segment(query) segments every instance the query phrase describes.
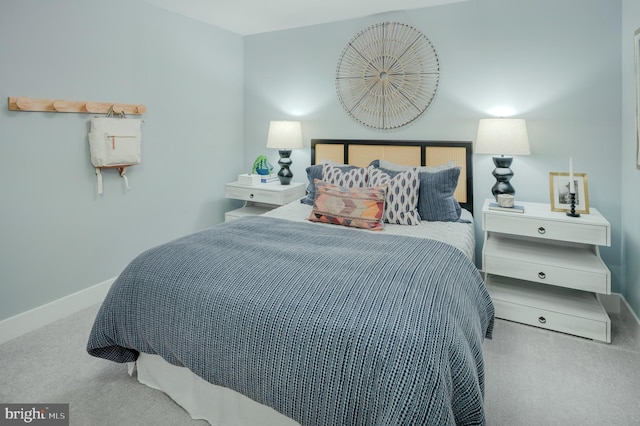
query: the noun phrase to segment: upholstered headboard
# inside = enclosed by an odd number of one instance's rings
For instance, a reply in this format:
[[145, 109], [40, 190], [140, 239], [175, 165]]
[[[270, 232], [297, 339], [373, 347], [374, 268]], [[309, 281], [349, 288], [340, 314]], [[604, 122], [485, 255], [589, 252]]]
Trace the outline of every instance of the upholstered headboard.
[[315, 164], [325, 160], [362, 167], [367, 167], [373, 160], [382, 159], [395, 163], [412, 166], [434, 166], [453, 161], [461, 170], [456, 191], [454, 195], [462, 207], [473, 213], [472, 148], [472, 143], [467, 141], [412, 141], [378, 140], [311, 139], [311, 165]]

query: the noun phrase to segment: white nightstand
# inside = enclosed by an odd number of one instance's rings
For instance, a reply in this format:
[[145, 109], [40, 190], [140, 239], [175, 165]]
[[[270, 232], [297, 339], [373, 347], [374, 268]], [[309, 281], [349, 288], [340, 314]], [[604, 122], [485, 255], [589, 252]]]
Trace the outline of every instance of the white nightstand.
[[595, 208], [590, 208], [590, 214], [583, 214], [577, 218], [569, 217], [563, 212], [552, 212], [548, 204], [517, 202], [524, 207], [524, 213], [496, 211], [489, 209], [489, 203], [495, 200], [486, 200], [483, 207], [482, 223], [485, 236], [482, 258], [483, 269], [487, 286], [495, 305], [496, 317], [607, 342], [611, 341], [610, 320], [596, 294], [610, 294], [611, 281], [610, 272], [599, 253], [599, 246], [611, 246], [611, 231], [609, 222]]
[[283, 205], [301, 198], [305, 193], [305, 184], [292, 182], [288, 185], [282, 185], [278, 182], [250, 186], [241, 184], [237, 182], [233, 182], [225, 185], [225, 197], [234, 199], [245, 200], [245, 205], [241, 208], [230, 211], [225, 213], [225, 221], [233, 220], [241, 217], [261, 214], [278, 206]]

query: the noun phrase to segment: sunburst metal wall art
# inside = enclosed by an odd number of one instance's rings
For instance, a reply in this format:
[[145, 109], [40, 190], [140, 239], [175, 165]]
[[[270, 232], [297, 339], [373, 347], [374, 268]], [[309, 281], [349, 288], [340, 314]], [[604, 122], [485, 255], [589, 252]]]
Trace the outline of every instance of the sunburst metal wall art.
[[373, 25], [361, 31], [348, 43], [342, 53], [337, 66], [335, 83], [339, 99], [348, 114], [364, 125], [379, 129], [392, 129], [406, 125], [422, 114], [430, 104], [437, 90], [439, 79], [439, 64], [437, 55], [431, 43], [421, 32], [406, 24], [394, 22], [386, 22]]

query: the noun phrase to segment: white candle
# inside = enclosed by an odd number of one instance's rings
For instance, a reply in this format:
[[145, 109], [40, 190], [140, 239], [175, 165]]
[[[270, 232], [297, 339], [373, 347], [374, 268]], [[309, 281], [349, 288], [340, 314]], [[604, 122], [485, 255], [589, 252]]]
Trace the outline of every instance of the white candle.
[[575, 193], [574, 181], [573, 172], [573, 168], [572, 157], [570, 157], [569, 179], [569, 192], [571, 193]]

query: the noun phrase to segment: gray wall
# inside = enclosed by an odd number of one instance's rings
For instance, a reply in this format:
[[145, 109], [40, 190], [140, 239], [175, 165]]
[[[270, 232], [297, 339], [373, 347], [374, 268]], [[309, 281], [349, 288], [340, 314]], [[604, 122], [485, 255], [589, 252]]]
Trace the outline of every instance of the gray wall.
[[5, 105], [0, 111], [0, 320], [115, 277], [134, 256], [147, 248], [222, 221], [230, 202], [224, 199], [224, 183], [233, 180], [243, 165], [243, 37], [154, 7], [144, 2], [65, 0], [54, 1], [23, 0], [0, 2], [0, 99], [16, 96], [146, 104], [142, 164], [127, 171], [132, 190], [126, 192], [118, 175], [106, 171], [104, 196], [96, 196], [96, 178], [89, 159], [87, 136], [91, 115], [8, 111]]
[[623, 285], [625, 297], [636, 313], [640, 316], [640, 223], [639, 219], [640, 205], [640, 170], [636, 169], [635, 161], [637, 149], [636, 134], [636, 110], [635, 97], [637, 89], [635, 75], [634, 46], [633, 40], [635, 31], [640, 28], [640, 0], [623, 0], [622, 27], [622, 153], [620, 161], [622, 198], [620, 202], [622, 209], [622, 224], [624, 231], [622, 242], [622, 256], [624, 268], [624, 276]]
[[[600, 250], [613, 275], [613, 291], [622, 292], [620, 177], [621, 139], [621, 57], [620, 40], [621, 2], [609, 0], [472, 0], [467, 2], [401, 13], [391, 13], [368, 18], [251, 36], [245, 39], [245, 139], [246, 145], [245, 164], [250, 164], [256, 155], [266, 152], [275, 163], [279, 155], [264, 148], [269, 119], [301, 119], [307, 146], [311, 138], [366, 138], [475, 140], [478, 119], [495, 115], [496, 110], [508, 108], [527, 120], [532, 156], [515, 158], [512, 168], [517, 200], [549, 203], [549, 171], [569, 171], [569, 156], [573, 157], [575, 171], [588, 174], [590, 205], [599, 209], [611, 223], [613, 231], [612, 247]], [[429, 109], [411, 124], [394, 131], [377, 131], [358, 124], [345, 113], [335, 94], [334, 79], [337, 62], [346, 43], [364, 27], [387, 20], [399, 21], [416, 27], [430, 39], [439, 55], [441, 76], [438, 92]], [[491, 155], [477, 155], [474, 159], [474, 193], [478, 212], [493, 183]], [[309, 146], [293, 154], [295, 180], [304, 180], [304, 167], [309, 164]], [[478, 260], [483, 237], [477, 224]]]
[[[640, 201], [634, 196], [640, 176], [631, 160], [635, 155], [635, 89], [632, 36], [639, 23], [639, 0], [474, 0], [445, 6], [244, 37], [168, 12], [143, 2], [62, 0], [54, 2], [27, 0], [0, 3], [0, 83], [0, 98], [23, 96], [147, 104], [143, 128], [143, 163], [128, 172], [132, 189], [127, 193], [114, 173], [105, 175], [105, 195], [95, 195], [95, 176], [90, 162], [86, 138], [90, 115], [0, 111], [0, 320], [115, 277], [134, 255], [152, 246], [222, 221], [224, 211], [236, 204], [223, 198], [223, 184], [249, 168], [257, 154], [267, 153], [275, 164], [277, 153], [264, 147], [269, 119], [302, 119], [307, 148], [293, 152], [293, 174], [301, 181], [309, 161], [308, 141], [312, 138], [373, 138], [475, 140], [477, 121], [507, 107], [528, 121], [532, 156], [515, 158], [513, 183], [519, 200], [548, 202], [548, 172], [568, 170], [568, 157], [573, 155], [576, 171], [588, 173], [591, 205], [603, 212], [613, 226], [613, 246], [601, 251], [613, 274], [613, 290], [624, 294], [636, 311], [640, 313], [640, 228], [636, 219]], [[441, 75], [439, 91], [427, 112], [408, 126], [392, 131], [378, 131], [358, 125], [344, 112], [335, 95], [334, 78], [336, 63], [345, 44], [363, 27], [386, 20], [395, 20], [415, 26], [432, 41], [440, 57]], [[474, 157], [476, 208], [490, 195], [492, 165], [490, 155]], [[483, 235], [478, 228], [478, 255]]]

